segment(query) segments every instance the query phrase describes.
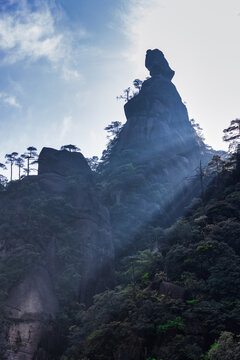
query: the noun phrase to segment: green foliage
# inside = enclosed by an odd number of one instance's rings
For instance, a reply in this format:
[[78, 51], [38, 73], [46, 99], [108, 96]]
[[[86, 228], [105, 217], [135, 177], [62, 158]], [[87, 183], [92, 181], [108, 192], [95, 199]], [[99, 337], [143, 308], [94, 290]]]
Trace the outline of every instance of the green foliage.
[[[55, 292], [59, 300], [62, 314], [59, 318], [59, 323], [63, 324], [63, 332], [66, 332], [65, 327], [70, 321], [71, 316], [68, 312], [67, 306], [72, 305], [73, 312], [76, 306], [71, 302], [77, 298], [77, 289], [82, 270], [82, 248], [83, 242], [76, 229], [75, 222], [78, 214], [76, 209], [72, 205], [71, 199], [72, 195], [72, 190], [61, 196], [53, 194], [50, 195], [41, 188], [37, 182], [26, 179], [22, 181], [11, 182], [7, 188], [0, 196], [0, 201], [2, 205], [0, 212], [1, 221], [0, 226], [1, 261], [0, 262], [0, 332], [7, 320], [4, 309], [4, 304], [11, 290], [25, 278], [26, 274], [30, 273], [39, 267], [46, 267], [52, 277], [52, 281], [55, 288]], [[46, 262], [46, 257], [51, 255], [54, 251], [54, 261]], [[75, 181], [75, 189], [82, 185]], [[69, 189], [73, 187], [70, 181], [68, 181]]]
[[130, 256], [123, 259], [122, 264], [121, 281], [128, 283], [137, 283], [140, 287], [144, 287], [148, 285], [155, 275], [157, 269], [157, 273], [163, 271], [163, 259], [162, 255], [158, 251], [152, 252], [148, 250], [138, 252], [135, 256]]
[[187, 300], [186, 302], [189, 304], [193, 304], [197, 302], [199, 300], [195, 299], [191, 299], [193, 300]]
[[89, 335], [87, 339], [90, 341], [94, 340], [95, 338], [101, 336], [103, 334], [103, 330], [95, 330], [94, 332]]
[[207, 251], [212, 248], [213, 248], [213, 244], [207, 243], [205, 243], [205, 244], [197, 246], [196, 251]]
[[[96, 295], [93, 305], [88, 309], [77, 312], [73, 321], [74, 327], [68, 335], [68, 346], [64, 355], [73, 360], [83, 359], [90, 360], [109, 360], [123, 353], [131, 359], [155, 359], [182, 360], [191, 359], [218, 360], [239, 358], [238, 340], [235, 335], [240, 327], [240, 304], [238, 296], [240, 290], [239, 225], [240, 203], [238, 194], [240, 187], [237, 179], [231, 180], [231, 184], [222, 185], [221, 181], [223, 175], [219, 174], [218, 185], [223, 191], [209, 195], [204, 210], [201, 202], [195, 201], [189, 216], [178, 221], [168, 229], [161, 229], [158, 224], [143, 227], [136, 236], [137, 242], [135, 251], [131, 248], [131, 254], [122, 259], [118, 269], [118, 286], [113, 290]], [[164, 294], [160, 291], [162, 280], [170, 286], [177, 285], [185, 289], [186, 293], [184, 297], [172, 297], [169, 293]], [[129, 171], [136, 174], [138, 167], [129, 165]], [[126, 209], [130, 227], [134, 220]], [[233, 335], [220, 335], [230, 331]], [[123, 167], [119, 171], [128, 171]], [[121, 228], [125, 235], [126, 230]]]
[[159, 332], [164, 332], [170, 329], [175, 328], [180, 328], [184, 327], [184, 325], [182, 321], [181, 322], [181, 318], [182, 317], [178, 316], [173, 320], [170, 320], [165, 324], [158, 325], [157, 328]]
[[223, 332], [222, 332], [217, 342], [212, 345], [208, 353], [208, 359], [211, 360], [236, 360], [240, 358], [240, 347], [238, 339], [230, 332], [225, 332], [227, 331]]
[[[52, 279], [60, 304], [60, 309], [56, 322], [65, 346], [60, 360], [108, 360], [123, 358], [142, 360], [202, 360], [240, 359], [239, 340], [237, 336], [240, 326], [240, 242], [240, 183], [236, 174], [226, 175], [223, 170], [219, 173], [217, 187], [212, 183], [207, 191], [206, 202], [195, 200], [187, 215], [165, 230], [161, 226], [161, 220], [151, 218], [154, 205], [157, 210], [167, 202], [171, 203], [173, 195], [167, 183], [162, 183], [157, 176], [153, 181], [147, 175], [148, 164], [137, 164], [135, 151], [129, 149], [119, 156], [115, 153], [117, 166], [112, 167], [108, 162], [113, 153], [121, 130], [117, 123], [111, 123], [107, 130], [113, 136], [98, 168], [98, 180], [104, 175], [107, 181], [101, 184], [104, 202], [110, 209], [117, 252], [117, 288], [97, 294], [88, 308], [78, 302], [78, 287], [82, 272], [82, 259], [88, 239], [82, 237], [78, 230], [74, 230], [79, 213], [73, 206], [79, 187], [88, 191], [83, 179], [68, 178], [68, 188], [63, 196], [55, 195], [50, 197], [35, 183], [12, 182], [0, 195], [2, 205], [0, 231], [0, 240], [7, 254], [0, 263], [0, 311], [12, 287], [16, 285], [35, 264], [45, 266], [44, 255], [50, 244], [56, 248], [56, 261]], [[156, 168], [165, 159], [152, 159], [152, 168]], [[2, 323], [7, 319], [1, 318]]]

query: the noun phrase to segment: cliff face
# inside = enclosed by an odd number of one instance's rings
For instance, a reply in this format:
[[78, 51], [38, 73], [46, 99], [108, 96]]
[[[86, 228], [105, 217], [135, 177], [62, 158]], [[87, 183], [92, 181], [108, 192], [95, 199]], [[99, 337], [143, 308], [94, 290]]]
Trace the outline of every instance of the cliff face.
[[93, 295], [112, 285], [114, 280], [113, 271], [113, 260], [114, 256], [108, 211], [101, 205], [88, 164], [81, 154], [44, 148], [39, 156], [39, 175], [25, 178], [18, 184], [13, 184], [7, 193], [1, 194], [1, 200], [2, 208], [1, 213], [2, 225], [5, 230], [0, 232], [1, 248], [1, 263], [7, 265], [10, 260], [12, 274], [8, 275], [9, 285], [8, 290], [9, 294], [5, 302], [5, 307], [7, 322], [5, 329], [5, 344], [7, 348], [7, 360], [28, 360], [34, 358], [47, 359], [44, 348], [39, 349], [39, 345], [46, 333], [50, 331], [57, 311], [73, 300], [90, 304]]
[[[119, 137], [114, 153], [122, 152], [125, 150], [139, 150], [135, 157], [136, 161], [143, 162], [150, 159], [155, 156], [182, 161], [183, 158], [189, 162], [197, 162], [200, 158], [200, 148], [196, 134], [189, 120], [186, 106], [184, 105], [178, 92], [171, 80], [174, 74], [163, 55], [158, 49], [152, 51], [148, 49], [146, 57], [146, 65], [149, 70], [152, 77], [144, 81], [140, 92], [126, 103], [125, 110], [127, 121]], [[192, 169], [186, 169], [188, 172]]]
[[[112, 149], [108, 164], [106, 168], [106, 175], [109, 180], [109, 188], [112, 196], [109, 200], [114, 226], [119, 236], [123, 229], [122, 224], [126, 223], [127, 233], [136, 233], [140, 227], [152, 220], [156, 213], [162, 216], [162, 223], [166, 224], [170, 218], [173, 222], [173, 216], [179, 216], [179, 209], [183, 210], [183, 198], [186, 198], [186, 189], [189, 183], [189, 179], [200, 165], [200, 159], [204, 165], [211, 157], [201, 139], [197, 135], [189, 120], [187, 110], [175, 86], [171, 81], [174, 74], [162, 52], [156, 49], [147, 51], [146, 60], [146, 66], [150, 72], [151, 77], [144, 81], [138, 94], [129, 100], [124, 107], [127, 120], [121, 131], [117, 140]], [[130, 225], [128, 221], [129, 216], [128, 209], [132, 209], [130, 214], [136, 218]], [[112, 182], [117, 178], [118, 184]], [[133, 211], [137, 216], [132, 215]], [[120, 215], [122, 220], [120, 225]]]
[[[114, 251], [111, 230], [113, 226], [116, 249], [121, 256], [127, 254], [130, 246], [132, 252], [148, 247], [147, 236], [155, 236], [155, 231], [140, 232], [149, 224], [154, 227], [154, 218], [158, 228], [173, 223], [175, 218], [184, 213], [184, 209], [192, 195], [188, 190], [189, 180], [202, 160], [203, 165], [210, 159], [211, 155], [197, 135], [189, 120], [187, 110], [172, 81], [174, 74], [162, 52], [156, 49], [147, 51], [146, 66], [150, 72], [151, 77], [144, 81], [140, 92], [125, 104], [126, 123], [114, 142], [108, 158], [99, 177], [102, 187], [101, 195], [85, 158], [79, 153], [43, 148], [39, 158], [39, 176], [27, 176], [21, 181], [10, 183], [6, 191], [0, 191], [0, 309], [4, 303], [4, 341], [0, 340], [0, 345], [4, 342], [7, 360], [47, 360], [63, 354], [62, 344], [55, 345], [51, 335], [55, 333], [56, 316], [59, 311], [63, 314], [66, 308], [71, 309], [71, 300], [77, 307], [80, 303], [91, 304], [92, 296], [114, 285]], [[116, 356], [120, 359], [129, 357], [124, 351]], [[103, 200], [110, 210], [111, 222], [107, 208], [102, 205]], [[0, 311], [0, 332], [1, 330], [1, 315]], [[69, 328], [67, 321], [64, 327]], [[138, 356], [144, 355], [142, 350]]]
[[132, 149], [136, 148], [141, 149], [141, 153], [138, 153], [138, 158], [143, 160], [152, 158], [151, 156], [159, 156], [163, 155], [170, 159], [181, 156], [190, 159], [194, 155], [198, 157], [200, 156], [198, 144], [192, 127], [189, 121], [187, 110], [182, 101], [180, 96], [171, 80], [161, 74], [157, 74], [145, 81], [138, 95], [132, 98], [125, 106], [125, 113], [127, 118], [127, 122], [123, 129], [119, 139], [117, 151], [121, 151], [125, 148]]

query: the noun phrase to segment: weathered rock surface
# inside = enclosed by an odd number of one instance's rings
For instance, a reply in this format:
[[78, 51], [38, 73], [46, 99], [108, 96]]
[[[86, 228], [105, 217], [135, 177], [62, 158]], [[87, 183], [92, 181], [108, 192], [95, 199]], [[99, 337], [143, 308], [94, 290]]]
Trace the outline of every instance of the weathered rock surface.
[[[182, 161], [183, 158], [188, 162], [200, 160], [200, 147], [194, 130], [189, 120], [187, 110], [175, 86], [171, 81], [174, 74], [164, 57], [163, 53], [157, 50], [147, 50], [146, 65], [151, 73], [152, 77], [144, 81], [139, 94], [135, 96], [127, 102], [124, 108], [127, 121], [120, 135], [118, 143], [116, 147], [116, 151], [122, 151], [125, 149], [138, 149], [138, 161], [143, 161], [148, 160], [153, 156], [162, 156], [166, 159], [176, 159]], [[188, 171], [193, 169], [185, 169]]]
[[164, 281], [160, 279], [156, 279], [149, 285], [148, 289], [151, 290], [155, 290], [157, 291], [159, 295], [163, 295], [171, 297], [175, 299], [181, 299], [186, 298], [184, 297], [188, 295], [187, 290], [182, 287], [170, 282]]
[[32, 359], [34, 353], [36, 352], [37, 346], [41, 337], [48, 328], [50, 323], [55, 317], [58, 307], [58, 302], [53, 290], [53, 286], [48, 272], [42, 267], [36, 267], [29, 275], [28, 273], [22, 282], [12, 290], [8, 299], [6, 309], [8, 318], [10, 322], [9, 326], [6, 331], [7, 333], [7, 344], [11, 346], [7, 353], [7, 359], [12, 360], [19, 360]]
[[91, 175], [91, 171], [86, 160], [82, 154], [78, 152], [71, 152], [64, 150], [59, 151], [52, 148], [44, 147], [41, 152], [39, 158], [39, 175], [49, 173], [54, 173], [63, 176], [73, 176], [80, 175], [89, 176]]
[[108, 211], [101, 203], [86, 161], [81, 154], [44, 148], [40, 156], [40, 174], [23, 179], [12, 192], [3, 194], [1, 200], [8, 219], [12, 216], [11, 225], [14, 231], [9, 243], [5, 233], [0, 232], [0, 239], [2, 244], [0, 261], [17, 254], [17, 261], [20, 262], [22, 253], [24, 260], [29, 261], [27, 253], [37, 258], [27, 267], [20, 280], [15, 284], [10, 292], [5, 304], [6, 313], [9, 323], [5, 330], [5, 336], [7, 348], [7, 359], [12, 360], [30, 360], [34, 358], [47, 359], [43, 348], [39, 349], [39, 345], [46, 332], [50, 330], [63, 297], [70, 300], [72, 296], [87, 304], [91, 302], [92, 296], [112, 285], [114, 281], [113, 268], [114, 255]]
[[153, 49], [155, 50], [147, 50], [145, 64], [146, 67], [149, 71], [151, 76], [160, 75], [167, 78], [167, 79], [172, 80], [173, 77], [175, 73], [170, 67], [162, 52], [157, 49]]
[[[48, 352], [44, 344], [54, 325], [55, 316], [65, 300], [73, 298], [88, 305], [92, 300], [93, 295], [110, 287], [114, 284], [113, 268], [114, 254], [108, 210], [102, 204], [90, 168], [82, 154], [65, 150], [59, 151], [49, 148], [44, 148], [39, 157], [39, 176], [28, 177], [16, 184], [12, 184], [7, 192], [0, 192], [0, 263], [10, 260], [13, 284], [5, 302], [5, 309], [8, 322], [4, 332], [7, 360], [48, 360]], [[174, 221], [174, 216], [183, 215], [183, 208], [187, 197], [184, 192], [188, 185], [189, 177], [193, 175], [201, 160], [204, 165], [211, 157], [202, 141], [198, 137], [189, 120], [187, 110], [172, 80], [174, 73], [160, 50], [147, 50], [146, 65], [152, 77], [144, 81], [139, 93], [126, 103], [125, 110], [127, 121], [113, 147], [104, 175], [103, 186], [105, 190], [104, 197], [111, 211], [111, 218], [116, 237], [124, 251], [141, 228], [152, 222], [155, 215], [161, 217], [163, 226]], [[138, 359], [145, 353], [142, 345], [137, 341], [125, 345], [114, 354], [114, 359]], [[167, 282], [161, 282], [156, 288], [158, 292], [177, 299], [185, 297], [185, 289]], [[134, 251], [138, 250], [138, 246], [133, 245]], [[14, 274], [20, 277], [15, 279]]]
[[[139, 92], [125, 104], [124, 110], [127, 119], [112, 150], [107, 168], [112, 196], [111, 200], [113, 225], [118, 237], [123, 233], [132, 238], [140, 228], [152, 220], [157, 213], [162, 217], [162, 226], [169, 225], [179, 214], [179, 210], [183, 215], [183, 208], [186, 204], [187, 197], [186, 192], [190, 179], [195, 173], [200, 164], [200, 159], [204, 165], [211, 157], [203, 142], [197, 135], [189, 120], [187, 110], [176, 88], [171, 80], [174, 74], [162, 52], [156, 49], [147, 51], [146, 58], [146, 67], [150, 70], [151, 77], [144, 81]], [[130, 226], [129, 219], [130, 212], [132, 219]], [[118, 179], [113, 185], [112, 178]]]

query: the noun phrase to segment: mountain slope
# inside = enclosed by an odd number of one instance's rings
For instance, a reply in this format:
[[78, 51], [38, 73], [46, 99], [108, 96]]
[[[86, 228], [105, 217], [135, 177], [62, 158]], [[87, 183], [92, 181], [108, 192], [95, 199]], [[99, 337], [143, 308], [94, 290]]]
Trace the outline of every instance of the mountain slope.
[[[146, 65], [150, 72], [151, 77], [144, 81], [138, 94], [128, 100], [124, 107], [127, 120], [122, 129], [110, 143], [108, 151], [104, 153], [104, 160], [101, 166], [102, 181], [105, 189], [104, 197], [106, 205], [110, 208], [112, 225], [115, 238], [120, 252], [124, 246], [134, 243], [134, 238], [143, 226], [153, 219], [156, 215], [160, 215], [162, 220], [161, 225], [166, 226], [173, 222], [182, 212], [184, 207], [188, 204], [194, 193], [194, 186], [188, 193], [190, 179], [199, 167], [201, 161], [203, 166], [211, 159], [213, 152], [209, 151], [197, 133], [189, 120], [187, 110], [175, 86], [171, 81], [174, 74], [161, 51], [156, 49], [147, 51], [146, 58]], [[195, 194], [200, 190], [198, 185]]]
[[[41, 359], [48, 356], [44, 348], [50, 343], [54, 346], [54, 321], [58, 312], [63, 310], [66, 305], [72, 301], [91, 303], [93, 295], [114, 283], [114, 253], [108, 211], [101, 204], [90, 169], [82, 154], [43, 148], [39, 158], [39, 175], [29, 177], [9, 185], [6, 191], [0, 193], [1, 207], [0, 211], [1, 219], [0, 238], [1, 246], [1, 275], [0, 279], [1, 295], [0, 304], [5, 307], [4, 343], [7, 353], [7, 360], [26, 360], [38, 355], [38, 347], [41, 343]], [[41, 340], [49, 333], [48, 341]]]
[[240, 351], [237, 338], [240, 326], [239, 308], [240, 272], [240, 182], [239, 170], [228, 172], [224, 170], [209, 186], [206, 192], [207, 201], [204, 205], [201, 199], [196, 200], [189, 209], [187, 217], [181, 219], [171, 227], [165, 230], [157, 227], [146, 229], [142, 236], [149, 245], [147, 249], [124, 259], [118, 273], [118, 285], [115, 290], [96, 295], [94, 304], [90, 308], [76, 312], [68, 338], [68, 348], [65, 352], [64, 360], [108, 360], [112, 359], [125, 360], [152, 360], [156, 359], [169, 360], [203, 359], [207, 360], [226, 359], [239, 359]]

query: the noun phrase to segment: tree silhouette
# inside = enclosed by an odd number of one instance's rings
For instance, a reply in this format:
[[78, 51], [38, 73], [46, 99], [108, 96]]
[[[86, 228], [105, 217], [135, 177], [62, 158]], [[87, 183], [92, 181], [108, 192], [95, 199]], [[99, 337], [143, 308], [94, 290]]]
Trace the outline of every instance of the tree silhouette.
[[134, 88], [138, 91], [136, 91], [130, 87], [127, 87], [129, 88], [123, 90], [123, 94], [122, 94], [119, 96], [117, 96], [117, 100], [121, 100], [122, 99], [126, 102], [127, 102], [131, 99], [138, 94], [142, 87], [143, 81], [139, 79], [135, 79], [133, 82], [133, 84]]
[[202, 165], [202, 161], [200, 159], [199, 172], [198, 174], [200, 183], [201, 191], [201, 197], [204, 205], [205, 201], [205, 198], [204, 183], [203, 184], [204, 174], [205, 176]]
[[112, 121], [108, 126], [103, 129], [105, 130], [109, 133], [111, 134], [106, 137], [109, 138], [113, 136], [118, 136], [122, 127], [122, 123], [118, 121]]
[[[7, 177], [3, 176], [5, 175], [0, 174], [0, 190], [4, 189], [7, 183]], [[6, 170], [7, 168], [5, 164], [1, 163], [0, 164], [0, 169]]]
[[236, 118], [236, 119], [231, 121], [229, 127], [223, 130], [224, 134], [223, 139], [224, 141], [229, 143], [229, 151], [232, 155], [232, 159], [236, 164], [236, 170], [240, 172], [240, 142], [239, 144], [240, 136], [240, 119]]
[[0, 175], [0, 190], [3, 190], [6, 186], [8, 181], [7, 177], [6, 177], [1, 174]]
[[203, 134], [203, 130], [200, 125], [200, 124], [195, 121], [195, 119], [191, 119], [190, 121], [193, 128], [194, 128], [199, 145], [201, 145], [201, 143], [205, 141], [205, 138]]
[[128, 89], [123, 90], [123, 94], [122, 94], [119, 96], [117, 96], [117, 100], [123, 99], [126, 103], [127, 102], [134, 96], [130, 93], [132, 92], [130, 87], [126, 88]]
[[81, 150], [81, 149], [76, 146], [77, 145], [68, 144], [70, 145], [65, 145], [61, 146], [61, 150], [66, 150], [70, 152], [77, 152]]
[[99, 160], [98, 156], [94, 156], [90, 158], [88, 158], [86, 159], [88, 163], [88, 164], [92, 171], [97, 171], [97, 168], [99, 164]]
[[15, 159], [15, 164], [18, 168], [19, 176], [19, 181], [21, 177], [21, 168], [25, 167], [24, 166], [24, 159], [25, 159], [24, 155], [21, 155], [21, 156]]
[[214, 154], [210, 162], [209, 161], [205, 169], [205, 174], [208, 176], [216, 175], [216, 184], [218, 188], [219, 186], [219, 174], [226, 169], [226, 163], [221, 157], [221, 156], [216, 154], [215, 156]]
[[5, 164], [1, 163], [0, 164], [0, 168], [4, 170], [8, 169], [7, 168]]
[[32, 160], [31, 164], [35, 164], [37, 161], [38, 155], [36, 151], [37, 151], [37, 148], [31, 146], [27, 148], [27, 152], [20, 156], [22, 157], [22, 158], [27, 160], [27, 166], [26, 171], [28, 177], [30, 173], [30, 160]]
[[6, 154], [5, 156], [6, 160], [7, 158], [6, 163], [9, 163], [10, 165], [10, 181], [12, 181], [12, 171], [13, 165], [15, 162], [16, 158], [18, 154], [17, 152], [13, 152], [10, 154]]
[[134, 87], [139, 91], [140, 91], [143, 83], [143, 81], [139, 79], [135, 79], [133, 82]]
[[207, 165], [205, 171], [207, 175], [216, 175], [220, 173], [223, 170], [225, 162], [221, 157], [220, 155], [213, 155], [212, 159], [211, 160]]
[[201, 192], [201, 197], [203, 205], [205, 204], [205, 192], [204, 179], [206, 175], [206, 169], [203, 169], [202, 162], [202, 160], [200, 160], [199, 166], [194, 170], [195, 174], [194, 175], [187, 178], [185, 178], [191, 181], [199, 181], [200, 188]]
[[229, 127], [223, 130], [224, 134], [223, 139], [224, 141], [229, 143], [229, 152], [231, 152], [232, 153], [237, 151], [237, 149], [240, 137], [240, 119], [236, 118], [235, 120], [232, 120]]

